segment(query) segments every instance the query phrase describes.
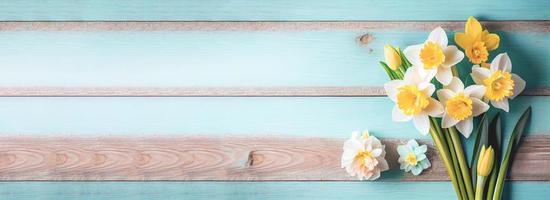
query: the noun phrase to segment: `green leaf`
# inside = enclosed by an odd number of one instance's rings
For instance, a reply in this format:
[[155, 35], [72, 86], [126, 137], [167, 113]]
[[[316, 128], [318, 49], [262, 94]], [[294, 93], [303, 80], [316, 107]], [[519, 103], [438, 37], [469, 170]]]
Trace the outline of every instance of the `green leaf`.
[[405, 56], [403, 52], [402, 53], [401, 49], [398, 48], [398, 52], [402, 61], [402, 66], [404, 69], [405, 72], [409, 67], [413, 66], [412, 65]]
[[496, 185], [497, 176], [497, 172], [499, 168], [500, 154], [501, 143], [502, 131], [501, 120], [500, 115], [497, 115], [491, 122], [489, 127], [488, 144], [493, 147], [494, 151], [494, 155], [495, 161], [490, 175], [487, 177], [489, 181], [487, 186], [486, 189], [486, 194], [487, 199], [492, 199], [494, 189]]
[[507, 149], [501, 162], [499, 171], [495, 186], [494, 194], [493, 196], [493, 200], [500, 200], [501, 195], [505, 179], [507, 175], [508, 169], [512, 160], [513, 154], [517, 149], [519, 145], [520, 140], [523, 133], [526, 125], [530, 118], [532, 110], [530, 106], [522, 115], [517, 122], [513, 131], [510, 137], [508, 144]]
[[488, 114], [483, 114], [482, 118], [476, 130], [476, 140], [474, 144], [473, 154], [471, 160], [470, 164], [471, 163], [470, 167], [472, 183], [474, 185], [476, 184], [477, 172], [477, 163], [480, 151], [482, 146], [487, 144], [488, 138], [488, 134], [489, 124], [487, 121]]
[[380, 60], [380, 64], [386, 72], [388, 76], [390, 79], [391, 80], [395, 80], [398, 78], [394, 75], [396, 74], [387, 66], [387, 64], [381, 61]]

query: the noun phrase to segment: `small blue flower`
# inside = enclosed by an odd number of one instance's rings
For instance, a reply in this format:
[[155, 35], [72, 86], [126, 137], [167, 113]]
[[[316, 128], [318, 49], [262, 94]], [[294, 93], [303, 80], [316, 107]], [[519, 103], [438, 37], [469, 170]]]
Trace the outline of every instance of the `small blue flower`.
[[400, 169], [406, 172], [412, 172], [413, 175], [418, 175], [425, 169], [430, 168], [431, 164], [425, 154], [427, 151], [427, 145], [419, 145], [414, 139], [409, 141], [406, 145], [400, 145], [396, 148], [400, 156], [398, 160], [400, 164]]

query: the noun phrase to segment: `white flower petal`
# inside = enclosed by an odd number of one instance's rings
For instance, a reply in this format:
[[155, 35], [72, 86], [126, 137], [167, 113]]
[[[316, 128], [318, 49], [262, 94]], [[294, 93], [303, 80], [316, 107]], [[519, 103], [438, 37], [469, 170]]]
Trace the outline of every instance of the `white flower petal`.
[[449, 68], [457, 64], [461, 61], [462, 61], [464, 57], [464, 53], [460, 51], [459, 51], [457, 47], [453, 45], [449, 46], [448, 46], [443, 49], [445, 57], [445, 61], [442, 63], [442, 67], [447, 68]]
[[417, 114], [419, 115], [415, 115], [413, 119], [415, 127], [421, 134], [426, 135], [428, 134], [430, 126], [428, 115], [424, 114]]
[[398, 122], [410, 121], [413, 117], [412, 115], [407, 115], [403, 113], [401, 109], [399, 109], [398, 105], [396, 105], [393, 107], [392, 114], [392, 120]]
[[400, 156], [406, 156], [409, 152], [408, 148], [404, 145], [400, 145], [397, 147], [397, 151]]
[[448, 40], [447, 36], [445, 32], [441, 27], [437, 27], [430, 33], [426, 42], [431, 41], [429, 42], [433, 42], [437, 44], [443, 49], [448, 46]]
[[473, 120], [471, 117], [462, 121], [457, 124], [456, 125], [457, 130], [465, 137], [467, 138], [471, 135], [473, 128]]
[[386, 93], [391, 100], [395, 102], [397, 102], [397, 100], [398, 88], [405, 84], [403, 80], [394, 80], [384, 84], [384, 88]]
[[451, 127], [455, 125], [460, 121], [450, 116], [446, 113], [444, 115], [443, 113], [442, 124], [442, 128], [447, 128]]
[[[419, 146], [419, 144], [415, 141], [417, 140], [412, 139], [407, 142], [407, 146], [410, 148], [410, 147], [414, 147], [415, 148]], [[412, 149], [410, 149], [411, 150], [412, 152]]]
[[[385, 171], [389, 169], [389, 166], [387, 162], [383, 156], [379, 156], [381, 157], [377, 157], [377, 159], [379, 163], [377, 167], [378, 167], [380, 171]], [[384, 152], [380, 155], [385, 155], [385, 150]]]
[[377, 157], [381, 155], [382, 151], [383, 150], [378, 148], [373, 150], [370, 152], [374, 155], [373, 156]]
[[452, 90], [455, 93], [463, 92], [464, 90], [464, 85], [461, 80], [457, 77], [452, 77], [452, 79], [449, 84], [444, 87], [444, 88]]
[[415, 83], [425, 82], [429, 82], [434, 78], [438, 71], [437, 68], [431, 69], [426, 69], [422, 67], [418, 67], [418, 71], [419, 75], [420, 78], [418, 79], [419, 81]]
[[487, 103], [484, 102], [477, 98], [470, 98], [472, 99], [473, 107], [472, 115], [474, 116], [478, 116], [483, 113], [487, 111], [490, 107]]
[[404, 79], [405, 84], [411, 84], [415, 85], [421, 81], [421, 78], [419, 72], [419, 67], [414, 66], [412, 67], [411, 67], [405, 72]]
[[482, 99], [485, 93], [486, 89], [486, 87], [482, 85], [471, 85], [466, 88], [465, 87], [464, 93], [466, 96], [479, 99]]
[[423, 154], [427, 152], [427, 147], [426, 145], [423, 145], [419, 146], [419, 147], [415, 149], [415, 154]]
[[423, 66], [419, 56], [420, 54], [421, 48], [422, 48], [424, 44], [416, 44], [418, 45], [414, 45], [406, 47], [403, 51], [404, 54], [408, 61], [409, 60], [413, 66]]
[[440, 102], [433, 98], [430, 98], [430, 102], [428, 106], [425, 109], [426, 114], [433, 117], [439, 117], [443, 114], [444, 110], [444, 108], [442, 104]]
[[444, 85], [448, 85], [451, 82], [452, 78], [453, 77], [451, 68], [449, 68], [439, 67], [437, 72], [436, 76], [435, 76], [438, 81]]
[[452, 91], [453, 90], [447, 89], [441, 89], [437, 91], [437, 95], [439, 100], [440, 100], [441, 104], [445, 105], [448, 99], [449, 99], [455, 96], [457, 94]]
[[526, 87], [526, 83], [522, 78], [515, 74], [512, 74], [512, 79], [514, 82], [513, 95], [509, 98], [513, 98], [512, 99], [519, 95], [525, 88]]
[[429, 96], [432, 96], [435, 91], [435, 86], [432, 84], [428, 82], [423, 82], [418, 85], [418, 89], [421, 90], [423, 90], [424, 93]]
[[512, 66], [511, 60], [507, 54], [508, 53], [501, 53], [496, 56], [491, 63], [490, 70], [493, 72], [497, 70], [503, 70], [501, 71], [511, 72]]
[[474, 65], [472, 68], [471, 76], [475, 83], [480, 85], [483, 84], [483, 80], [484, 80], [491, 76], [491, 70], [481, 67], [477, 65]]
[[509, 106], [508, 99], [504, 98], [503, 100], [499, 101], [492, 101], [491, 99], [491, 103], [494, 107], [499, 108], [506, 112], [510, 111], [509, 110]]

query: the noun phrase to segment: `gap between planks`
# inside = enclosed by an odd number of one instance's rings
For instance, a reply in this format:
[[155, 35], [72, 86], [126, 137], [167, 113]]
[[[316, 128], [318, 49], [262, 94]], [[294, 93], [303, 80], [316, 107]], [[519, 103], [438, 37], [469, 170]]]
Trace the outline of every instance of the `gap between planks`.
[[[157, 87], [92, 87], [0, 87], [0, 97], [372, 97], [385, 96], [385, 90], [381, 87], [362, 87], [359, 86], [355, 87]], [[520, 95], [527, 96], [550, 96], [550, 88], [540, 88], [536, 89], [527, 89]]]
[[[461, 21], [352, 21], [343, 21], [293, 22], [287, 22], [283, 21], [277, 22], [255, 21], [242, 22], [234, 21], [218, 22], [210, 21], [150, 22], [122, 21], [85, 21], [63, 21], [57, 22], [40, 21], [36, 22], [0, 22], [0, 31], [341, 31], [345, 30], [350, 31], [376, 31], [399, 30], [424, 31], [430, 31], [434, 28], [439, 26], [454, 31], [463, 29], [465, 22]], [[546, 20], [539, 20], [535, 21], [480, 21], [486, 28], [492, 31], [533, 32], [542, 32], [546, 33], [550, 32], [550, 21]]]
[[[344, 139], [328, 138], [289, 138], [267, 137], [200, 137], [196, 136], [176, 137], [150, 137], [146, 138], [126, 137], [78, 138], [72, 137], [0, 137], [0, 180], [8, 181], [33, 180], [41, 181], [62, 180], [109, 180], [118, 181], [122, 180], [223, 181], [348, 181], [356, 179], [347, 175], [340, 165], [340, 160]], [[526, 181], [550, 181], [550, 176], [547, 167], [550, 163], [550, 136], [533, 136], [525, 138], [517, 152], [511, 170], [511, 179]], [[384, 139], [390, 171], [382, 174], [382, 181], [447, 181], [448, 177], [442, 162], [438, 158], [436, 151], [430, 142], [420, 141], [429, 145], [428, 156], [433, 166], [418, 176], [400, 173], [397, 158], [396, 145], [407, 142], [404, 140]]]

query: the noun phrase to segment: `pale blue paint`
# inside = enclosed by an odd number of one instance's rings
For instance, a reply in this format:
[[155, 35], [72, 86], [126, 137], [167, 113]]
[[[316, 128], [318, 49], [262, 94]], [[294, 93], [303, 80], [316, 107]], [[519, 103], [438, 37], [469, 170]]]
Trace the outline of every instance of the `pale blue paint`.
[[3, 0], [0, 3], [0, 20], [37, 20], [41, 21], [48, 20], [76, 21], [87, 20], [105, 20], [172, 21], [177, 20], [182, 21], [211, 21], [215, 20], [232, 21], [269, 20], [280, 21], [295, 20], [299, 21], [310, 20], [463, 20], [472, 15], [493, 20], [546, 20], [550, 19], [548, 2], [541, 0], [508, 0], [504, 1], [492, 0], [481, 1], [477, 0], [444, 1], [434, 0], [399, 1], [395, 0], [341, 0], [337, 1], [325, 0], [303, 0], [299, 1], [289, 0], [269, 1], [247, 0], [185, 0], [181, 1], [173, 0], [156, 1], [152, 0], [93, 0], [75, 1], [53, 0], [21, 0], [17, 1]]
[[[413, 127], [412, 122], [401, 123], [391, 122], [391, 109], [394, 104], [386, 97], [363, 98], [359, 97], [325, 97], [321, 98], [309, 97], [211, 97], [189, 98], [181, 97], [165, 98], [161, 97], [147, 98], [123, 98], [87, 97], [65, 98], [55, 97], [25, 98], [5, 97], [0, 100], [0, 135], [76, 135], [93, 136], [113, 134], [118, 135], [209, 135], [226, 136], [239, 135], [329, 137], [347, 138], [353, 130], [369, 128], [373, 134], [383, 137], [404, 138], [422, 137]], [[505, 122], [509, 127], [529, 104], [533, 106], [533, 120], [528, 131], [532, 134], [550, 134], [550, 128], [547, 123], [547, 115], [550, 111], [550, 97], [518, 97], [511, 105], [511, 113], [506, 115]]]
[[[377, 62], [383, 59], [383, 44], [390, 43], [404, 47], [424, 41], [428, 32], [402, 31], [393, 31], [372, 32], [374, 39], [367, 48], [360, 47], [355, 41], [356, 37], [365, 33], [349, 31], [290, 32], [0, 32], [0, 61], [1, 65], [0, 86], [136, 86], [149, 87], [208, 86], [380, 86], [389, 79]], [[515, 71], [528, 81], [528, 87], [550, 86], [550, 56], [547, 56], [550, 38], [548, 33], [519, 33], [503, 32], [501, 36], [500, 52], [507, 51], [512, 59]], [[470, 69], [469, 65], [465, 59], [462, 66]]]
[[[342, 199], [370, 199], [401, 200], [406, 199], [431, 200], [454, 199], [454, 193], [450, 182], [256, 182], [252, 183], [248, 182], [2, 182], [0, 186], [0, 195], [1, 199], [19, 200], [44, 199], [83, 200], [87, 199], [94, 200], [135, 199], [159, 200], [184, 199], [200, 200], [233, 199], [245, 200], [249, 199], [276, 200], [305, 200], [313, 199], [317, 200]], [[505, 186], [503, 200], [512, 199], [538, 200], [547, 199], [550, 182], [515, 182]]]

